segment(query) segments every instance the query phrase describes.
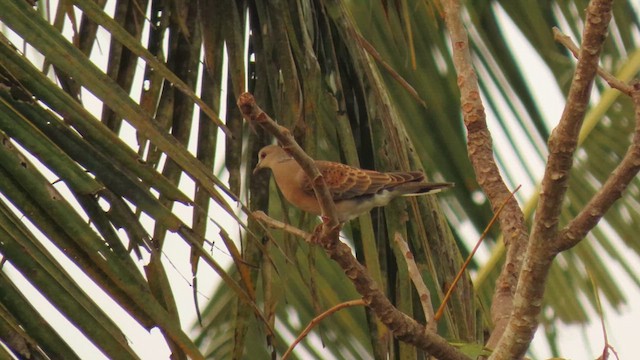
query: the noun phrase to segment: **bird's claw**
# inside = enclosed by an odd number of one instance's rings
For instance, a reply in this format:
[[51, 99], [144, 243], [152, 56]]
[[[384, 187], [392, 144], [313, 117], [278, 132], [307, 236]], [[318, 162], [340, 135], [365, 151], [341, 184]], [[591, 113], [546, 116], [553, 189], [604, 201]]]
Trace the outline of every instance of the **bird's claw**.
[[324, 223], [324, 219], [322, 224], [318, 224], [314, 229], [308, 241], [312, 244], [320, 244], [320, 241], [323, 229]]

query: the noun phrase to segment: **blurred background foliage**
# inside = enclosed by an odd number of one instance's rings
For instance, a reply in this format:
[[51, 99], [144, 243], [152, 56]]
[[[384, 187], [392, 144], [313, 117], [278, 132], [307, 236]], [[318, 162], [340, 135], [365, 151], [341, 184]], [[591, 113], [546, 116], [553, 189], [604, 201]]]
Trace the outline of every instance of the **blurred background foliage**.
[[[68, 359], [80, 357], [48, 323], [47, 314], [29, 306], [15, 274], [19, 273], [109, 358], [138, 358], [118, 324], [75, 280], [73, 272], [82, 271], [145, 329], [159, 327], [174, 357], [263, 358], [280, 353], [313, 317], [335, 304], [358, 297], [347, 277], [323, 252], [282, 231], [266, 230], [247, 215], [253, 210], [268, 210], [269, 215], [309, 231], [318, 221], [286, 205], [266, 173], [250, 175], [259, 149], [273, 140], [260, 129], [249, 129], [234, 106], [240, 92], [251, 91], [263, 109], [289, 129], [311, 156], [379, 170], [423, 169], [431, 180], [456, 182], [456, 188], [433, 198], [396, 202], [348, 224], [342, 234], [397, 307], [421, 321], [424, 317], [401, 255], [390, 240], [398, 233], [408, 241], [437, 307], [460, 263], [491, 218], [491, 210], [475, 180], [467, 155], [456, 78], [450, 58], [450, 45], [438, 1], [370, 1], [88, 0], [42, 1], [8, 0], [0, 2], [0, 19], [4, 35], [0, 42], [0, 251], [3, 261], [0, 291], [0, 351]], [[587, 1], [465, 1], [463, 9], [499, 163], [508, 187], [524, 186], [516, 196], [531, 218], [546, 155], [546, 140], [561, 112], [549, 110], [568, 90], [575, 59], [552, 39], [555, 25], [578, 42]], [[626, 297], [611, 269], [614, 262], [638, 286], [638, 274], [629, 263], [638, 260], [640, 246], [634, 234], [640, 215], [638, 179], [587, 240], [553, 263], [543, 314], [544, 331], [556, 356], [562, 352], [555, 338], [558, 323], [586, 323], [595, 304], [589, 275], [596, 281], [606, 302], [619, 309]], [[634, 122], [631, 102], [598, 79], [578, 150], [563, 218], [566, 222], [580, 210], [608, 175], [627, 148]], [[492, 228], [481, 258], [474, 261], [470, 275], [459, 285], [438, 328], [441, 334], [454, 342], [482, 343], [491, 327], [488, 311], [503, 252], [499, 228]], [[315, 341], [302, 341], [298, 350], [319, 358], [419, 357], [417, 350], [394, 341], [386, 329], [365, 309], [353, 308], [336, 313], [315, 330]], [[612, 27], [602, 57], [602, 65], [626, 82], [640, 69], [638, 12], [629, 2], [615, 2]], [[201, 321], [185, 318], [169, 275], [172, 261], [190, 262], [194, 298], [199, 298]], [[197, 293], [199, 284], [218, 283], [206, 301]], [[532, 77], [548, 76], [544, 90], [533, 88]], [[190, 258], [175, 259], [176, 247], [192, 249]], [[196, 275], [204, 269], [216, 271], [216, 279]]]

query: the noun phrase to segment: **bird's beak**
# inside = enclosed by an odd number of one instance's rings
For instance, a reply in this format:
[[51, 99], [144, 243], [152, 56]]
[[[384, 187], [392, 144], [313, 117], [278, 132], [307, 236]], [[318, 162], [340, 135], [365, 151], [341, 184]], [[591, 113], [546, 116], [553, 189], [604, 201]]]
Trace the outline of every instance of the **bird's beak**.
[[253, 170], [253, 175], [256, 175], [259, 171], [263, 169], [260, 165], [260, 163], [258, 163]]

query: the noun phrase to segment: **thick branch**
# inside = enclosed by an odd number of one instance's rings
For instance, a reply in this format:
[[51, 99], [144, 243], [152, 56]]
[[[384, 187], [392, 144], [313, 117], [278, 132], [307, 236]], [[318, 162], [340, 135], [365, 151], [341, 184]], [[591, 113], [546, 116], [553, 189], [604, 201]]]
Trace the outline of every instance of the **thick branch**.
[[461, 105], [463, 112], [464, 121], [468, 134], [468, 153], [475, 172], [477, 181], [487, 196], [494, 212], [506, 201], [505, 210], [498, 216], [507, 251], [505, 264], [497, 281], [496, 288], [492, 304], [492, 317], [495, 327], [487, 344], [490, 349], [496, 344], [506, 326], [512, 307], [513, 296], [517, 283], [517, 276], [520, 270], [522, 262], [522, 256], [525, 250], [528, 237], [523, 213], [515, 199], [510, 197], [510, 193], [501, 176], [493, 155], [492, 139], [486, 123], [486, 116], [480, 95], [477, 77], [472, 65], [467, 33], [463, 25], [460, 13], [460, 0], [443, 0], [446, 23], [451, 37], [453, 56], [453, 61], [458, 77], [458, 83], [461, 93]]
[[549, 140], [549, 156], [542, 184], [539, 203], [537, 208], [532, 231], [514, 300], [514, 308], [505, 332], [490, 358], [497, 359], [514, 359], [521, 358], [527, 350], [537, 328], [548, 271], [551, 263], [558, 251], [553, 242], [557, 234], [557, 226], [563, 199], [566, 193], [569, 172], [578, 140], [578, 136], [589, 101], [592, 85], [597, 69], [599, 56], [611, 16], [611, 0], [592, 0], [588, 6], [580, 54], [565, 108], [559, 123], [552, 133]]
[[596, 0], [591, 2], [587, 9], [587, 13], [582, 44], [576, 69], [563, 113], [558, 125], [553, 131], [549, 140], [549, 155], [545, 172], [542, 182], [542, 188], [533, 226], [532, 240], [545, 241], [554, 237], [556, 233], [559, 216], [566, 191], [570, 170], [572, 166], [574, 152], [577, 146], [579, 132], [589, 103], [593, 81], [597, 71], [599, 56], [611, 16], [611, 0]]
[[335, 221], [335, 227], [325, 223], [319, 237], [318, 242], [332, 259], [338, 263], [361, 295], [366, 304], [391, 331], [395, 337], [402, 341], [409, 343], [440, 359], [470, 359], [434, 332], [426, 330], [424, 326], [394, 307], [362, 265], [358, 261], [352, 253], [350, 247], [339, 240], [340, 226], [337, 222], [335, 215], [335, 206], [332, 199], [328, 194], [328, 190], [313, 161], [297, 144], [287, 129], [278, 125], [263, 112], [257, 105], [252, 95], [244, 92], [238, 99], [238, 105], [247, 121], [259, 124], [276, 137], [283, 145], [289, 149], [295, 160], [299, 162], [309, 177], [320, 180], [314, 182], [314, 189], [320, 201], [331, 203], [323, 205], [323, 214], [331, 213], [330, 221]]
[[635, 107], [636, 126], [632, 142], [621, 162], [611, 174], [602, 187], [583, 209], [560, 233], [556, 242], [556, 251], [562, 251], [574, 246], [585, 237], [588, 232], [595, 226], [613, 204], [616, 201], [621, 197], [623, 192], [638, 173], [640, 169], [640, 82], [636, 81], [633, 85], [632, 96]]
[[428, 330], [422, 325], [393, 306], [389, 300], [379, 288], [364, 266], [360, 264], [353, 255], [349, 246], [342, 242], [321, 242], [330, 257], [338, 263], [353, 283], [367, 305], [390, 330], [397, 339], [411, 344], [425, 351], [439, 359], [470, 359], [451, 345], [444, 339], [432, 331]]

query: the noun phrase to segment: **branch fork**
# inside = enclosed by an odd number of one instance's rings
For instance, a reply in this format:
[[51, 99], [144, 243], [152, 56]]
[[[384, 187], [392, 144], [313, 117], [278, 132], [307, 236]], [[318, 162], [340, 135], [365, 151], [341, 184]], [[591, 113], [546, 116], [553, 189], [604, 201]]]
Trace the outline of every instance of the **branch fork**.
[[[527, 232], [521, 210], [514, 201], [499, 217], [507, 249], [506, 262], [497, 282], [492, 305], [492, 316], [495, 327], [487, 343], [487, 347], [494, 349], [491, 359], [515, 359], [523, 357], [537, 328], [547, 275], [552, 262], [559, 253], [578, 244], [597, 223], [617, 199], [640, 170], [640, 84], [636, 82], [630, 87], [598, 67], [599, 57], [611, 17], [613, 0], [592, 0], [587, 8], [583, 39], [580, 50], [564, 35], [554, 28], [555, 39], [570, 49], [579, 59], [563, 114], [558, 125], [553, 131], [549, 140], [549, 155], [541, 189], [540, 198], [530, 237]], [[578, 141], [578, 137], [590, 98], [590, 93], [596, 73], [600, 74], [611, 86], [632, 97], [636, 110], [636, 128], [632, 144], [623, 159], [602, 187], [593, 197], [586, 206], [564, 229], [557, 230], [562, 202], [566, 193], [569, 175]], [[468, 44], [468, 38], [462, 22], [460, 0], [443, 0], [445, 20], [451, 36], [453, 60], [458, 76], [464, 120], [468, 133], [468, 152], [479, 183], [489, 199], [495, 211], [497, 203], [507, 195], [506, 189], [493, 160], [491, 137], [486, 126], [484, 109], [478, 95], [477, 78], [473, 69]]]

